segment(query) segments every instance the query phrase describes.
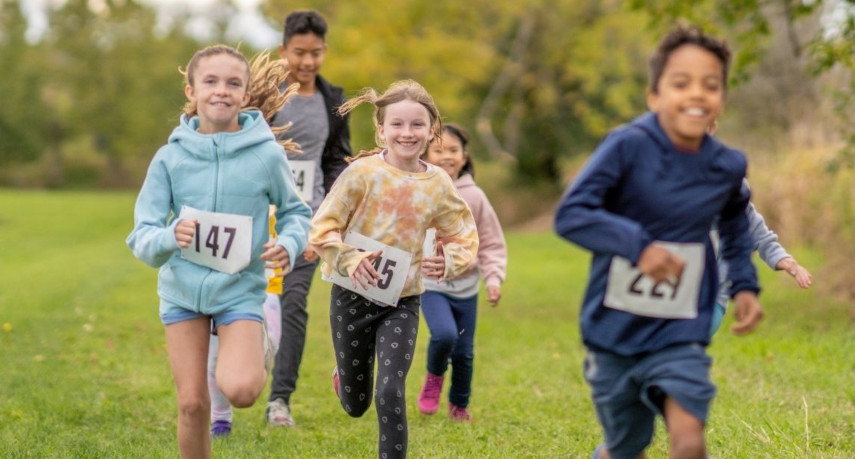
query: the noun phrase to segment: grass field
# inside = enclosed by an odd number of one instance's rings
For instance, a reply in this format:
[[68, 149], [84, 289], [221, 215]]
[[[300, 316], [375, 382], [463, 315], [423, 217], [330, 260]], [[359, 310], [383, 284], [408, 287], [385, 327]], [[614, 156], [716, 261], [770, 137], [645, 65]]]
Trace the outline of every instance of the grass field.
[[[162, 327], [157, 316], [156, 272], [134, 258], [123, 242], [132, 225], [133, 193], [31, 192], [0, 189], [0, 457], [117, 458], [177, 457], [175, 392], [168, 367]], [[415, 398], [424, 376], [424, 357], [428, 334], [422, 320], [417, 356], [408, 382], [410, 457], [489, 458], [545, 457], [587, 458], [601, 437], [581, 371], [584, 351], [579, 338], [577, 315], [587, 270], [588, 255], [547, 232], [508, 232], [510, 264], [503, 302], [496, 310], [482, 304], [476, 341], [476, 368], [471, 407], [476, 421], [467, 425], [451, 424], [443, 414], [425, 418], [415, 409]], [[789, 279], [759, 264], [767, 318], [756, 334], [739, 338], [725, 331], [733, 321], [728, 318], [709, 350], [715, 360], [713, 375], [719, 390], [711, 415], [707, 438], [711, 454], [718, 458], [852, 458], [855, 454], [853, 383], [855, 360], [851, 307], [843, 302], [814, 296], [813, 291], [799, 291]], [[309, 333], [298, 389], [291, 401], [298, 427], [288, 429], [267, 427], [263, 419], [263, 403], [236, 412], [234, 434], [213, 444], [214, 458], [278, 458], [375, 457], [377, 429], [373, 408], [361, 419], [350, 419], [337, 404], [329, 379], [333, 363], [327, 311], [329, 285], [317, 280], [311, 295]], [[661, 423], [648, 458], [666, 457], [665, 435]], [[797, 256], [809, 269], [821, 262], [809, 251], [798, 251]]]

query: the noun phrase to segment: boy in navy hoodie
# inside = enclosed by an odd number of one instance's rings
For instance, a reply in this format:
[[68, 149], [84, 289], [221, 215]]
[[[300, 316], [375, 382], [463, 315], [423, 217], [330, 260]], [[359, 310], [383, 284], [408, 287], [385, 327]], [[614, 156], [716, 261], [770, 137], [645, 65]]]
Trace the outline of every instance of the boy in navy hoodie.
[[584, 370], [606, 441], [593, 452], [596, 459], [641, 457], [653, 438], [655, 415], [663, 415], [670, 439], [670, 458], [706, 458], [704, 426], [715, 388], [709, 377], [710, 359], [706, 352], [718, 284], [715, 254], [708, 233], [718, 217], [723, 256], [729, 263], [736, 322], [732, 330], [739, 335], [753, 330], [762, 317], [756, 273], [750, 258], [752, 247], [746, 214], [750, 191], [742, 185], [747, 165], [745, 157], [706, 133], [724, 107], [730, 53], [725, 43], [703, 34], [699, 29], [679, 27], [664, 37], [650, 61], [650, 85], [646, 101], [651, 111], [612, 132], [601, 144], [560, 203], [554, 220], [557, 234], [593, 253], [590, 276], [581, 313], [582, 339], [588, 350]]

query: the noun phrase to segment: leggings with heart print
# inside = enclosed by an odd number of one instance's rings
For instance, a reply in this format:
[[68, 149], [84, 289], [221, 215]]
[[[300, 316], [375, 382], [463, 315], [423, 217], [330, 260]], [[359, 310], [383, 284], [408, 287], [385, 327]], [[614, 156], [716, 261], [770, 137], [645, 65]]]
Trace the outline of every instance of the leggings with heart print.
[[375, 353], [377, 361], [377, 374], [374, 395], [379, 427], [379, 459], [404, 458], [407, 452], [407, 425], [405, 395], [405, 382], [412, 362], [418, 330], [420, 300], [419, 296], [402, 297], [396, 307], [380, 306], [360, 295], [334, 284], [331, 293], [330, 323], [340, 383], [339, 393], [342, 407], [352, 417], [361, 417], [371, 404]]

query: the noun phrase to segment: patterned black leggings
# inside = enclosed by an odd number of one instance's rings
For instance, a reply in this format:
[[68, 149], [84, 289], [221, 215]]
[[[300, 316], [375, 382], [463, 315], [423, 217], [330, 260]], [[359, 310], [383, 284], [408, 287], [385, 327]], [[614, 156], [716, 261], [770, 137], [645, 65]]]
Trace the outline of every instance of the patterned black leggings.
[[330, 323], [340, 382], [340, 398], [342, 407], [352, 417], [361, 417], [371, 404], [375, 348], [378, 362], [375, 394], [379, 429], [379, 458], [386, 459], [406, 457], [408, 435], [405, 396], [405, 381], [412, 362], [418, 330], [420, 296], [403, 297], [395, 308], [380, 306], [349, 290], [333, 284], [331, 294]]

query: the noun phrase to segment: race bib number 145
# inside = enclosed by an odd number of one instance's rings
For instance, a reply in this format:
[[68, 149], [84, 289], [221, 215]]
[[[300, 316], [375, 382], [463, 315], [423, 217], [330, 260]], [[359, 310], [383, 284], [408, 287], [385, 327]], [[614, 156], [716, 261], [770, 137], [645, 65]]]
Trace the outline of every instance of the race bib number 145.
[[233, 274], [243, 269], [249, 265], [251, 254], [252, 232], [252, 217], [244, 215], [209, 212], [200, 210], [184, 205], [179, 215], [179, 219], [193, 219], [197, 220], [195, 236], [189, 247], [181, 249], [181, 257], [191, 262], [229, 274]]
[[705, 260], [703, 243], [679, 243], [658, 241], [653, 244], [663, 247], [681, 257], [685, 263], [682, 275], [674, 284], [663, 282], [655, 282], [650, 278], [640, 273], [638, 269], [631, 266], [629, 260], [616, 256], [612, 258], [604, 302], [607, 307], [649, 317], [677, 319], [691, 319], [697, 317], [699, 295]]
[[345, 237], [343, 242], [365, 252], [371, 252], [382, 250], [381, 256], [374, 260], [374, 267], [380, 276], [375, 287], [370, 285], [365, 289], [358, 285], [355, 289], [350, 278], [341, 275], [334, 271], [329, 279], [324, 279], [349, 290], [356, 292], [369, 299], [379, 304], [387, 306], [396, 306], [401, 294], [408, 275], [413, 255], [401, 249], [387, 245], [357, 233], [349, 232]]

